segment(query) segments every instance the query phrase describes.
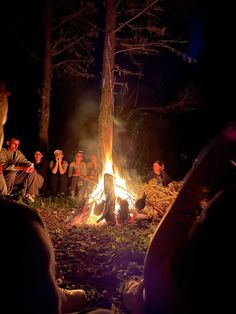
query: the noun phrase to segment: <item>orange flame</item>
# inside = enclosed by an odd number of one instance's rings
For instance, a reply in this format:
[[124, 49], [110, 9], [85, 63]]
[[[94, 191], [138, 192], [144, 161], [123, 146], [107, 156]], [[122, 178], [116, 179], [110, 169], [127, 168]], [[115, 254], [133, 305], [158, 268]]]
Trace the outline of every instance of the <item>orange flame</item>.
[[105, 201], [104, 186], [104, 174], [109, 174], [113, 176], [114, 180], [114, 187], [116, 199], [115, 212], [116, 215], [118, 213], [119, 207], [118, 199], [126, 199], [129, 205], [129, 209], [134, 207], [134, 201], [135, 197], [129, 192], [128, 191], [126, 184], [126, 180], [121, 178], [119, 174], [118, 169], [113, 169], [113, 165], [112, 161], [107, 158], [104, 169], [103, 173], [96, 188], [95, 189], [91, 194], [89, 198], [90, 214], [86, 222], [88, 224], [92, 224], [96, 223], [99, 217], [94, 213], [95, 206], [103, 201]]

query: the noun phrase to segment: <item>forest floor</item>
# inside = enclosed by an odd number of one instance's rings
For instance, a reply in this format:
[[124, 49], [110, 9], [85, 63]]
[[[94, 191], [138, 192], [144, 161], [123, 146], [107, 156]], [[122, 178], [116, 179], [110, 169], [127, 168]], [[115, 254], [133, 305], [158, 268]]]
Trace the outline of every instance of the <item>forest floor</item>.
[[123, 224], [109, 225], [104, 220], [100, 223], [89, 224], [85, 223], [76, 223], [84, 208], [78, 200], [67, 197], [40, 198], [32, 205], [37, 209], [46, 225], [52, 240], [55, 251], [56, 265], [56, 276], [59, 287], [70, 289], [81, 288], [85, 290], [88, 296], [89, 306], [93, 306], [104, 307], [112, 310], [116, 314], [127, 314], [122, 299], [122, 293], [125, 283], [133, 276], [142, 276], [145, 256], [148, 246], [161, 218], [165, 212], [167, 207], [174, 201], [183, 182], [174, 182], [167, 187], [162, 187], [152, 183], [143, 185], [140, 191], [140, 195], [147, 194], [148, 211], [144, 214], [137, 210], [138, 214], [133, 214], [132, 219], [128, 220]]
[[72, 226], [68, 223], [75, 217], [79, 210], [75, 203], [65, 199], [50, 201], [41, 199], [33, 206], [36, 207], [43, 219], [48, 229], [55, 249], [57, 282], [61, 287], [70, 289], [79, 288], [85, 289], [88, 295], [89, 302], [89, 306], [97, 306], [112, 309], [114, 313], [119, 314], [126, 313], [122, 300], [122, 290], [127, 280], [132, 276], [142, 276], [144, 258], [151, 238], [157, 226], [157, 222], [150, 219], [136, 219], [121, 225], [110, 226], [105, 223], [101, 223], [92, 225], [82, 224]]

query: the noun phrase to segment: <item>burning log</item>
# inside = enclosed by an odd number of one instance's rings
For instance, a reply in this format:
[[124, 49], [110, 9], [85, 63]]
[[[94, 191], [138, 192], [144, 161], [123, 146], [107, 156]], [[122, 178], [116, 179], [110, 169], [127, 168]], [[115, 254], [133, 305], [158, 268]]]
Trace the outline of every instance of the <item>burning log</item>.
[[94, 214], [97, 216], [101, 215], [103, 213], [104, 209], [105, 202], [103, 199], [101, 202], [95, 205], [94, 210]]
[[139, 210], [145, 209], [144, 208], [146, 205], [146, 200], [147, 196], [146, 193], [143, 193], [143, 194], [142, 198], [138, 199], [135, 203], [135, 208]]
[[115, 225], [116, 224], [115, 213], [115, 193], [114, 186], [113, 177], [111, 174], [105, 173], [104, 176], [104, 186], [105, 202], [103, 211], [102, 215], [97, 221], [97, 223], [103, 220], [104, 219], [106, 220], [107, 224], [111, 225]]
[[129, 206], [128, 201], [124, 199], [118, 198], [118, 201], [120, 206], [117, 217], [119, 225], [120, 224], [124, 223], [130, 218], [129, 211]]

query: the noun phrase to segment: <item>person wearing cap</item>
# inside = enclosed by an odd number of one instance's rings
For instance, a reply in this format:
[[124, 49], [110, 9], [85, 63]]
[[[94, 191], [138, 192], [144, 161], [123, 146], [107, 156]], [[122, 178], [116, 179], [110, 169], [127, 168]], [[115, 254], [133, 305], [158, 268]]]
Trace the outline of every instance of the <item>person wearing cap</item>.
[[75, 157], [74, 161], [69, 164], [68, 176], [70, 181], [69, 185], [70, 193], [72, 197], [77, 196], [81, 193], [82, 193], [84, 185], [84, 179], [87, 175], [87, 167], [85, 161], [83, 161], [84, 156], [82, 151], [78, 151], [75, 155]]
[[50, 191], [52, 195], [56, 195], [60, 194], [64, 195], [67, 194], [67, 174], [68, 162], [64, 159], [64, 155], [62, 150], [57, 149], [54, 152], [55, 159], [50, 161], [49, 165], [50, 171]]

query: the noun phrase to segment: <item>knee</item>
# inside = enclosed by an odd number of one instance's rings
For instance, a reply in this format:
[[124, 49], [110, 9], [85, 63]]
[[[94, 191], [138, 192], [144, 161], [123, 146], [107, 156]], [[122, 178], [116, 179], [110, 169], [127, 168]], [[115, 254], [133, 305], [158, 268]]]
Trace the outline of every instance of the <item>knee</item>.
[[32, 178], [36, 179], [38, 176], [37, 172], [35, 171], [31, 172], [33, 173], [29, 173], [29, 176]]
[[59, 287], [59, 291], [62, 303], [62, 313], [71, 313], [80, 310], [85, 307], [87, 306], [87, 297], [86, 292], [82, 289], [75, 289], [71, 290], [60, 288]]

